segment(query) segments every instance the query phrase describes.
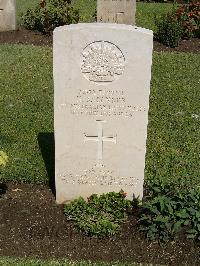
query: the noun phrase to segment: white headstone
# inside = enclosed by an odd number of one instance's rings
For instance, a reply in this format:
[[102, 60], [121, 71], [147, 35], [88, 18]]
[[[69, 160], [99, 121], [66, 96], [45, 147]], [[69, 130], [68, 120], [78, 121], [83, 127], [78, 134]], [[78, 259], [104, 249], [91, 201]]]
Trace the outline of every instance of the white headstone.
[[86, 198], [92, 194], [100, 194], [112, 191], [118, 192], [122, 189], [126, 192], [129, 199], [136, 197], [143, 198], [143, 187], [148, 116], [152, 56], [153, 36], [152, 31], [127, 25], [115, 24], [93, 23], [95, 24], [81, 24], [59, 27], [54, 32], [54, 67], [55, 113], [55, 141], [56, 199], [59, 204], [82, 196]]
[[136, 3], [136, 0], [97, 0], [97, 22], [111, 23], [115, 23], [133, 25], [135, 24]]
[[16, 21], [16, 1], [14, 0], [0, 0], [0, 31], [5, 31], [16, 30], [17, 26]]

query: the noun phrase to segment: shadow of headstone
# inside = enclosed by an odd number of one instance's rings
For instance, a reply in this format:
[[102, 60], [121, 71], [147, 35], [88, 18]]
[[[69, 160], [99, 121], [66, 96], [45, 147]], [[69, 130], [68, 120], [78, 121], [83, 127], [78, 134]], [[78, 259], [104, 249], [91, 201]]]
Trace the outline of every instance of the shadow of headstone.
[[54, 195], [55, 195], [55, 150], [54, 137], [54, 133], [39, 133], [38, 136], [38, 141], [39, 145], [42, 155], [45, 165], [46, 169], [49, 179], [49, 186], [51, 189]]
[[6, 184], [2, 183], [0, 183], [0, 198], [1, 196], [1, 195], [5, 194], [8, 188]]

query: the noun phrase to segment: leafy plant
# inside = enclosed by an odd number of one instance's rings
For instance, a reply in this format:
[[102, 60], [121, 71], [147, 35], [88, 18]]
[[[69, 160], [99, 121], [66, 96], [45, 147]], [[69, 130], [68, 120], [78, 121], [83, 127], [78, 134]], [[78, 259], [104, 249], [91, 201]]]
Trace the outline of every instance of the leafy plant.
[[143, 211], [139, 220], [140, 230], [144, 232], [149, 239], [154, 240], [158, 240], [161, 242], [166, 242], [171, 238], [179, 231], [185, 227], [189, 227], [186, 231], [187, 237], [195, 239], [200, 241], [200, 189], [196, 188], [188, 191], [184, 191], [180, 192], [172, 189], [173, 193], [169, 196], [159, 195], [144, 203], [143, 207]]
[[192, 3], [185, 5], [183, 5], [176, 10], [176, 16], [181, 23], [182, 23], [183, 31], [183, 38], [200, 37], [200, 2], [192, 2]]
[[166, 242], [169, 238], [173, 232], [173, 228], [172, 227], [173, 223], [171, 215], [173, 215], [174, 211], [175, 206], [176, 208], [176, 203], [169, 198], [170, 197], [163, 196], [159, 196], [148, 202], [144, 203], [143, 208], [143, 213], [140, 219], [139, 220], [140, 226], [140, 230], [145, 232], [147, 237], [151, 240], [159, 239], [159, 241], [164, 242]]
[[41, 0], [39, 4], [34, 8], [36, 9], [28, 9], [26, 13], [22, 17], [22, 23], [24, 27], [30, 30], [37, 30], [43, 33], [48, 33], [54, 30], [56, 27], [74, 23], [77, 23], [79, 20], [79, 12], [73, 8], [73, 7], [70, 0]]
[[125, 199], [126, 195], [122, 190], [118, 193], [112, 192], [98, 196], [95, 194], [88, 198], [88, 201], [85, 201], [82, 197], [64, 206], [64, 212], [68, 220], [74, 221], [76, 226], [83, 231], [86, 235], [108, 236], [113, 235], [119, 231], [121, 223], [123, 223], [127, 218], [127, 210], [131, 207], [131, 203], [129, 200]]
[[177, 18], [174, 12], [170, 12], [172, 13], [165, 14], [160, 17], [162, 18], [156, 18], [155, 23], [157, 27], [157, 29], [156, 38], [162, 43], [166, 45], [175, 48], [173, 47], [177, 47], [181, 39], [183, 33], [182, 24]]
[[[192, 189], [187, 195], [185, 195], [184, 199], [185, 207], [183, 212], [184, 216], [184, 218], [187, 222], [190, 227], [190, 229], [186, 232], [188, 238], [197, 239], [200, 241], [200, 189], [194, 190], [196, 189]], [[177, 213], [177, 215], [180, 215], [180, 213]]]
[[188, 39], [194, 37], [200, 37], [200, 2], [191, 2], [193, 3], [183, 5], [175, 10], [175, 8], [173, 11], [158, 18], [159, 17], [156, 18], [155, 23], [158, 29], [156, 35], [157, 39], [162, 43], [166, 45], [171, 47], [175, 47], [178, 46], [180, 40], [185, 38]]

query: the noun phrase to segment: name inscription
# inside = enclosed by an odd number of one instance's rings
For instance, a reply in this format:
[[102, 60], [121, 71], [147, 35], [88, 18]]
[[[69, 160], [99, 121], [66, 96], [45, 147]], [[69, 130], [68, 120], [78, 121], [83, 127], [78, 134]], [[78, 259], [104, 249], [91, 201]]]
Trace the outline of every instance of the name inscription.
[[80, 89], [76, 98], [76, 102], [67, 104], [66, 103], [62, 104], [62, 107], [66, 107], [70, 109], [70, 113], [74, 115], [85, 115], [106, 116], [104, 117], [111, 116], [119, 116], [127, 118], [130, 118], [134, 116], [136, 112], [145, 112], [146, 108], [142, 106], [135, 106], [128, 104], [126, 100], [126, 96], [124, 90], [95, 89]]

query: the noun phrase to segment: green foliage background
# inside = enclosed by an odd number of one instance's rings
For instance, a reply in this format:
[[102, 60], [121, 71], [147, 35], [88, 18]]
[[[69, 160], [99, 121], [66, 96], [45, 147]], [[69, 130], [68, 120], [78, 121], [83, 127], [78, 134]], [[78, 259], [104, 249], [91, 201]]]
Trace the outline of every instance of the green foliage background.
[[[162, 3], [147, 3], [137, 2], [136, 15], [136, 22], [137, 26], [141, 26], [142, 27], [151, 29], [155, 31], [156, 29], [155, 25], [154, 20], [155, 15], [161, 15], [165, 13], [167, 13], [173, 8], [173, 4], [168, 3], [167, 5]], [[96, 8], [96, 0], [73, 0], [74, 4], [74, 7], [79, 10], [80, 14], [80, 21], [83, 22], [90, 22], [94, 20], [94, 16]], [[20, 24], [20, 18], [21, 14], [25, 12], [27, 9], [36, 6], [34, 5], [40, 1], [38, 0], [17, 0], [17, 7], [18, 21]]]
[[[200, 54], [154, 53], [152, 73], [152, 82], [150, 100], [149, 120], [145, 177], [149, 183], [163, 182], [168, 183], [176, 181], [176, 186], [192, 187], [199, 184], [199, 152], [200, 148], [199, 131], [199, 106]], [[1, 125], [0, 141], [1, 149], [7, 153], [9, 160], [5, 168], [1, 169], [0, 179], [6, 181], [14, 181], [43, 183], [48, 181], [48, 177], [38, 142], [38, 133], [53, 133], [53, 88], [52, 65], [52, 48], [17, 45], [10, 45], [2, 44], [0, 48], [0, 105]], [[144, 27], [153, 29], [155, 27], [153, 19], [156, 13], [162, 14], [172, 8], [172, 4], [148, 3], [137, 3], [137, 24]], [[80, 9], [82, 21], [90, 21], [94, 13], [96, 0], [74, 0], [75, 5]], [[39, 1], [40, 0], [17, 0], [18, 15]], [[47, 157], [51, 151], [47, 149]]]
[[[196, 54], [160, 53], [154, 53], [153, 61], [148, 134], [145, 178], [151, 182], [161, 179], [165, 182], [177, 181], [177, 186], [184, 185], [190, 187], [200, 183], [199, 170], [199, 149], [200, 145], [199, 134], [199, 105], [200, 55]], [[0, 137], [1, 145], [1, 149], [7, 153], [9, 160], [5, 168], [1, 169], [0, 179], [6, 181], [14, 181], [43, 183], [48, 181], [48, 178], [38, 141], [38, 137], [39, 133], [53, 133], [53, 88], [52, 65], [52, 49], [31, 46], [17, 45], [6, 45], [0, 45], [0, 88], [1, 92], [0, 99], [0, 110], [1, 118], [0, 122], [1, 132]]]

